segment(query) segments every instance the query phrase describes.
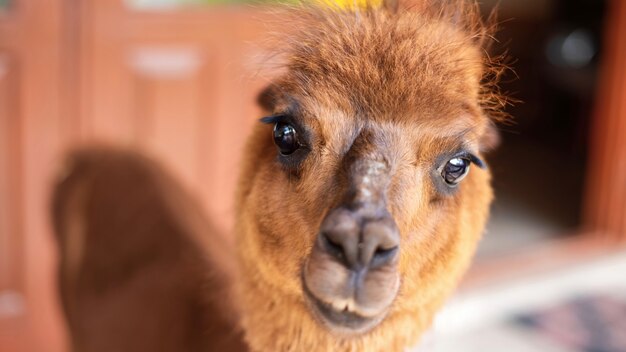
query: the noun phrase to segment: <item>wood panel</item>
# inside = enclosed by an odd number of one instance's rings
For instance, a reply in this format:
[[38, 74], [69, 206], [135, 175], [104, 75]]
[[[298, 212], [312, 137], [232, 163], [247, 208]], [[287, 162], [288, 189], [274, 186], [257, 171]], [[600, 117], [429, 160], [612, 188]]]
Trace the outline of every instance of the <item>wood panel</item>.
[[12, 0], [9, 8], [0, 15], [0, 51], [2, 55], [2, 79], [0, 91], [0, 137], [3, 181], [1, 186], [9, 189], [0, 193], [0, 205], [5, 218], [0, 226], [4, 226], [0, 235], [9, 247], [9, 255], [2, 254], [1, 260], [10, 261], [1, 265], [4, 287], [11, 286], [0, 298], [0, 310], [11, 312], [0, 317], [0, 351], [63, 351], [63, 325], [58, 308], [55, 284], [55, 252], [48, 222], [48, 192], [56, 167], [60, 144], [63, 139], [60, 127], [60, 92], [64, 87], [60, 76], [62, 44], [61, 37], [62, 0], [50, 0], [43, 2], [35, 0]]
[[592, 231], [621, 242], [626, 242], [626, 1], [614, 0], [609, 2], [608, 17], [605, 28], [605, 35], [603, 61], [599, 87], [596, 98], [596, 107], [593, 119], [593, 129], [591, 150], [589, 156], [588, 177], [585, 206], [585, 225]]
[[132, 55], [132, 64], [135, 73], [134, 82], [133, 102], [135, 138], [138, 144], [167, 165], [188, 186], [196, 186], [195, 182], [198, 178], [199, 142], [201, 138], [200, 123], [201, 88], [202, 84], [199, 75], [202, 67], [206, 65], [206, 60], [199, 51], [193, 48], [164, 49], [140, 48]]
[[86, 89], [80, 94], [83, 107], [80, 125], [87, 127], [85, 141], [100, 141], [127, 146], [138, 146], [169, 166], [199, 198], [223, 233], [230, 233], [233, 222], [233, 197], [239, 160], [247, 134], [259, 113], [254, 103], [255, 96], [265, 82], [250, 62], [258, 54], [257, 46], [269, 29], [266, 23], [267, 15], [249, 9], [211, 7], [157, 12], [147, 11], [134, 11], [125, 7], [121, 0], [107, 0], [91, 3], [83, 21], [88, 38], [81, 54], [85, 61]]
[[15, 18], [15, 13], [9, 9], [2, 9], [0, 12], [0, 49], [13, 49], [19, 46], [20, 35], [18, 23], [19, 23], [17, 18]]
[[[23, 294], [23, 276], [21, 259], [23, 255], [21, 240], [22, 236], [19, 192], [20, 184], [20, 136], [19, 122], [20, 116], [17, 108], [19, 103], [18, 86], [18, 75], [14, 60], [8, 53], [0, 53], [0, 194], [4, 195], [0, 199], [0, 301], [4, 295]], [[15, 314], [10, 305], [0, 306], [0, 317], [8, 315]]]
[[22, 225], [21, 172], [21, 150], [20, 125], [21, 117], [19, 109], [20, 101], [19, 89], [20, 75], [15, 56], [8, 52], [0, 53], [0, 351], [7, 346], [13, 350], [26, 350], [32, 348], [27, 341], [32, 330], [26, 315], [27, 304], [25, 286], [24, 235]]
[[15, 51], [15, 39], [8, 36], [16, 33], [15, 21], [5, 12], [0, 18], [4, 26], [0, 26], [0, 44], [4, 50], [0, 52], [0, 351], [28, 351], [34, 347], [29, 341], [33, 329], [26, 314], [27, 304], [25, 285], [26, 275], [24, 253], [25, 255], [22, 209], [21, 178], [22, 174], [21, 159], [21, 115], [19, 109], [21, 97], [19, 93], [21, 77]]

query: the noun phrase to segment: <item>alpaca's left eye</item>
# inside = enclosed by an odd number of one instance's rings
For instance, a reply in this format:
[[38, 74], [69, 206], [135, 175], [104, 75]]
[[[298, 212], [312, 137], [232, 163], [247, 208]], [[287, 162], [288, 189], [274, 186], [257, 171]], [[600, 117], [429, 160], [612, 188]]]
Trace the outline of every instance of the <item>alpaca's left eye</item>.
[[461, 157], [456, 157], [449, 160], [444, 167], [441, 173], [441, 175], [445, 182], [450, 186], [455, 186], [468, 174], [470, 167], [471, 162], [469, 159]]
[[300, 146], [296, 129], [292, 125], [287, 123], [277, 122], [274, 127], [273, 134], [274, 141], [279, 150], [282, 155], [289, 155], [295, 152]]

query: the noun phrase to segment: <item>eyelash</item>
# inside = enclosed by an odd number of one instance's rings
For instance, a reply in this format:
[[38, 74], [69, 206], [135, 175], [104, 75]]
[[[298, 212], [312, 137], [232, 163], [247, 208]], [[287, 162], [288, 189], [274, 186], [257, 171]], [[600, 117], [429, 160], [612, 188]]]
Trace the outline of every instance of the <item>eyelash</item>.
[[452, 156], [447, 160], [449, 160], [453, 158], [463, 158], [467, 159], [471, 162], [477, 166], [482, 169], [486, 169], [486, 165], [483, 160], [482, 160], [475, 155], [467, 151], [463, 151], [461, 152], [456, 154]]
[[461, 158], [468, 159], [471, 163], [475, 165], [481, 169], [485, 169], [487, 167], [485, 162], [481, 159], [472, 153], [465, 150], [464, 150], [451, 154], [446, 154], [437, 158], [435, 162], [436, 167], [435, 168], [436, 172], [441, 172], [441, 171], [448, 161], [454, 158]]
[[290, 122], [291, 119], [287, 119], [288, 115], [284, 114], [275, 114], [277, 115], [273, 115], [262, 117], [259, 121], [264, 124], [275, 124], [280, 122], [287, 123], [285, 122]]

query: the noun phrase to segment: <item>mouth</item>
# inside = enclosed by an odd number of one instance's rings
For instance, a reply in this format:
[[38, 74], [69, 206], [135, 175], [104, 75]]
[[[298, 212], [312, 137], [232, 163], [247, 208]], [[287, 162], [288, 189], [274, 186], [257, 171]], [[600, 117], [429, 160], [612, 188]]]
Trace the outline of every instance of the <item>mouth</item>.
[[362, 334], [374, 328], [382, 321], [386, 314], [386, 311], [374, 316], [365, 316], [352, 311], [346, 305], [344, 309], [339, 310], [331, 304], [323, 301], [314, 296], [304, 283], [304, 291], [307, 302], [315, 317], [332, 332], [342, 335], [350, 336]]

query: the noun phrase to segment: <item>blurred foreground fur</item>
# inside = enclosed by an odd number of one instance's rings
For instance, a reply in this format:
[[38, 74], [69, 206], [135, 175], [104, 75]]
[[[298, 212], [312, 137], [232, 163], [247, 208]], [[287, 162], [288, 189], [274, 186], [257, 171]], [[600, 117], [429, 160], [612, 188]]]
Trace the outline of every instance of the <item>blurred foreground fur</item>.
[[77, 151], [68, 158], [66, 176], [56, 187], [53, 199], [53, 220], [61, 257], [59, 281], [63, 306], [71, 334], [72, 351], [104, 352], [115, 351], [245, 351], [237, 321], [237, 314], [227, 292], [232, 276], [232, 258], [229, 243], [217, 235], [194, 200], [156, 164], [134, 153], [102, 148]]

